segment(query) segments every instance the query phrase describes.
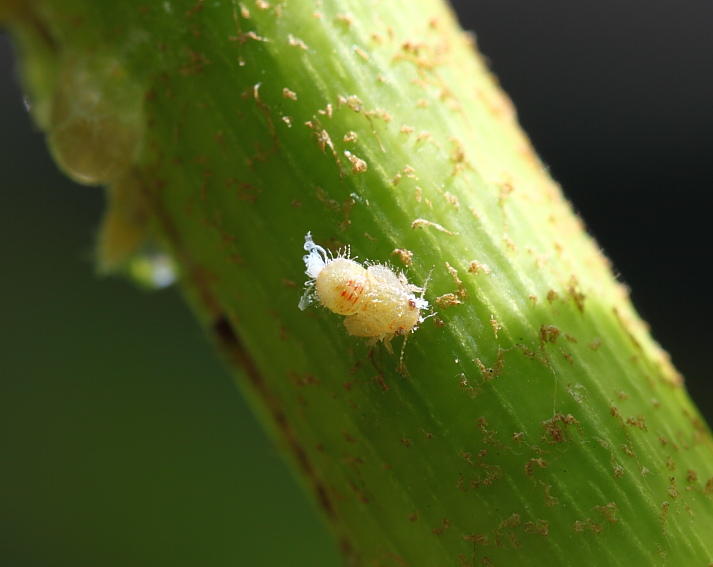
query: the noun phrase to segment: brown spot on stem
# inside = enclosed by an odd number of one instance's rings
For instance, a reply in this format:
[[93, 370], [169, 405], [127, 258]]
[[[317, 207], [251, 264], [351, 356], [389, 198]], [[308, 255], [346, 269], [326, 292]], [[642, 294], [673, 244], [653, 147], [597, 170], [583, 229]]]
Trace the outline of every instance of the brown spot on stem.
[[436, 528], [432, 529], [432, 533], [436, 535], [442, 535], [445, 531], [447, 529], [450, 527], [450, 523], [448, 519], [444, 518], [442, 522], [442, 524], [440, 528]]
[[441, 309], [445, 309], [454, 306], [462, 304], [462, 301], [455, 295], [457, 294], [450, 293], [437, 297], [435, 300], [436, 306]]
[[411, 266], [412, 264], [413, 252], [406, 249], [395, 249], [391, 255], [394, 256], [398, 256], [401, 262], [406, 266]]

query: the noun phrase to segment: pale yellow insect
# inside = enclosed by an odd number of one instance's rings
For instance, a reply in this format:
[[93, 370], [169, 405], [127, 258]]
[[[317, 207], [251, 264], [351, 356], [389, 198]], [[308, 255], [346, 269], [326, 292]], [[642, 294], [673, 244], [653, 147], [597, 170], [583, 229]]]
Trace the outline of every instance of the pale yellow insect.
[[308, 277], [307, 288], [299, 304], [300, 309], [304, 310], [315, 298], [322, 305], [335, 313], [347, 316], [343, 322], [349, 334], [370, 339], [373, 344], [381, 339], [391, 353], [390, 341], [393, 337], [413, 332], [424, 319], [421, 312], [430, 306], [422, 296], [425, 290], [409, 283], [404, 273], [398, 275], [389, 267], [377, 264], [364, 266], [341, 253], [336, 257], [327, 254], [324, 248], [314, 243], [309, 231], [305, 238], [304, 248], [308, 253], [303, 257]]

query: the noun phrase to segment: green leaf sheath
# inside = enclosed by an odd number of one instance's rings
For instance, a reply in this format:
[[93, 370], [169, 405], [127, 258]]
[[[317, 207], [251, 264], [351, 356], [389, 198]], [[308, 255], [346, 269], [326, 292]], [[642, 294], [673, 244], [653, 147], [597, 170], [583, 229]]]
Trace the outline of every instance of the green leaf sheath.
[[[111, 200], [99, 246], [99, 264], [111, 270], [129, 261], [145, 237], [159, 242], [175, 259], [186, 295], [202, 324], [215, 338], [238, 381], [329, 522], [350, 565], [709, 565], [713, 558], [713, 457], [710, 433], [683, 388], [682, 381], [631, 306], [625, 290], [520, 131], [513, 108], [447, 7], [437, 0], [379, 0], [187, 1], [3, 0], [0, 10], [24, 57], [24, 77], [36, 117], [59, 164], [77, 180], [108, 186]], [[334, 254], [347, 244], [359, 261], [388, 262], [422, 287], [435, 313], [408, 337], [400, 370], [401, 337], [394, 338], [394, 352], [347, 334], [341, 317], [313, 303], [305, 312], [297, 308], [305, 281], [302, 246], [307, 232]]]

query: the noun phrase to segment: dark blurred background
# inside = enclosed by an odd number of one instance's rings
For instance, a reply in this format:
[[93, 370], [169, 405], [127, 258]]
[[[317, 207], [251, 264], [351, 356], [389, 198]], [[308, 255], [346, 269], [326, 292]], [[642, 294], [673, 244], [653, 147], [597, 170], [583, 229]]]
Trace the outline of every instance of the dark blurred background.
[[[97, 279], [91, 261], [92, 242], [104, 202], [101, 190], [73, 185], [58, 172], [25, 111], [7, 38], [0, 36], [0, 273], [0, 564], [15, 567], [74, 566], [205, 566], [340, 565], [339, 556], [314, 512], [255, 421], [174, 290], [146, 294], [118, 279]], [[685, 377], [690, 391], [710, 422], [713, 417], [713, 403], [705, 353], [711, 346], [712, 300], [708, 289], [711, 235], [710, 205], [713, 117], [709, 107], [713, 97], [713, 3], [701, 1], [625, 0], [583, 3], [560, 0], [455, 1], [463, 26], [476, 32], [479, 46], [517, 107], [520, 119], [542, 158], [632, 290], [634, 302]]]

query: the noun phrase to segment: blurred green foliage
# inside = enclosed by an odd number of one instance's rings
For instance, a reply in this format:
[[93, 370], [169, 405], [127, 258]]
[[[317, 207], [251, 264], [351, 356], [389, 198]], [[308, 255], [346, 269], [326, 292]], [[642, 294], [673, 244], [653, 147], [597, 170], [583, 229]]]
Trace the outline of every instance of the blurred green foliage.
[[102, 190], [75, 185], [58, 172], [48, 155], [43, 135], [37, 133], [24, 109], [11, 65], [8, 41], [0, 37], [0, 256], [4, 260], [0, 289], [0, 565], [31, 567], [101, 567], [339, 565], [342, 561], [329, 536], [277, 452], [269, 442], [176, 291], [145, 293], [118, 279], [96, 277], [91, 248], [104, 201]]

